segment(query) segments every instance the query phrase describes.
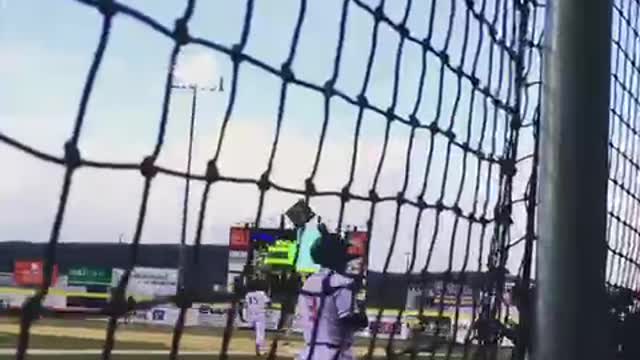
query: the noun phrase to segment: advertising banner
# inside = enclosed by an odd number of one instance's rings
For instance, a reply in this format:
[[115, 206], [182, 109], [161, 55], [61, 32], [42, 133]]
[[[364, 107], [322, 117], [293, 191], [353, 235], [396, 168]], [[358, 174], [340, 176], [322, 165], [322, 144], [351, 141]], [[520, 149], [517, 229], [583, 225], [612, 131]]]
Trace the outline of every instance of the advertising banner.
[[248, 251], [250, 246], [250, 233], [249, 229], [241, 227], [231, 227], [230, 231], [229, 250], [236, 251]]
[[0, 273], [0, 286], [12, 286], [15, 284], [14, 281], [14, 276], [12, 272], [7, 272], [9, 273]]
[[[4, 307], [9, 308], [18, 308], [22, 307], [24, 303], [31, 295], [23, 294], [0, 294], [0, 304], [1, 302], [0, 308]], [[66, 297], [61, 295], [52, 295], [50, 294], [44, 297], [43, 303], [43, 307], [51, 309], [62, 309], [66, 307]]]
[[[178, 269], [138, 267], [132, 271], [127, 288], [127, 293], [140, 296], [171, 296], [176, 294], [178, 281]], [[124, 273], [123, 269], [114, 269], [112, 277], [112, 286], [115, 287]]]
[[245, 251], [235, 251], [231, 250], [233, 251], [229, 251], [229, 259], [235, 259], [239, 260], [243, 263], [245, 262], [247, 257], [248, 257], [248, 253]]
[[206, 326], [220, 328], [224, 328], [226, 325], [228, 310], [228, 308], [222, 307], [211, 307], [213, 306], [202, 304], [198, 309], [198, 326]]
[[371, 337], [377, 327], [377, 337], [382, 339], [389, 338], [393, 332], [395, 334], [394, 339], [407, 339], [409, 336], [409, 329], [405, 320], [403, 319], [396, 323], [397, 316], [383, 315], [378, 323], [376, 320], [377, 316], [372, 314], [368, 316], [369, 323], [367, 328], [361, 331], [356, 333], [356, 336], [367, 337]]
[[[205, 326], [221, 328], [225, 327], [227, 320], [229, 307], [217, 306], [212, 306], [207, 304], [203, 304], [198, 307], [197, 323], [201, 326]], [[266, 330], [276, 330], [280, 316], [280, 309], [266, 309]], [[246, 310], [244, 307], [236, 314], [234, 323], [237, 328], [251, 328], [252, 325], [249, 323], [246, 314]]]
[[89, 267], [84, 266], [82, 267], [77, 267], [69, 269], [67, 276], [67, 283], [71, 286], [93, 285], [104, 286], [110, 286], [112, 283], [112, 269]]
[[246, 258], [241, 259], [235, 258], [229, 258], [228, 261], [228, 273], [238, 273], [242, 272], [247, 262]]
[[365, 256], [366, 247], [368, 239], [368, 233], [363, 231], [353, 231], [348, 234], [348, 238], [350, 245], [348, 251], [349, 254], [360, 256]]
[[[136, 311], [131, 319], [135, 322], [160, 325], [174, 326], [178, 318], [180, 312], [179, 308], [167, 306], [160, 306], [144, 311]], [[187, 309], [185, 319], [185, 326], [194, 326], [198, 324], [197, 309]]]
[[365, 274], [367, 269], [365, 260], [366, 254], [366, 248], [368, 240], [368, 233], [363, 231], [354, 231], [347, 234], [347, 238], [350, 244], [348, 249], [348, 253], [352, 255], [360, 256], [350, 261], [347, 266], [347, 273], [354, 275]]
[[[43, 284], [44, 278], [44, 261], [34, 261], [16, 260], [14, 264], [14, 273], [13, 273], [15, 284], [21, 286], [39, 286]], [[56, 284], [58, 275], [58, 266], [54, 264], [52, 278], [52, 286]]]
[[23, 303], [26, 298], [27, 297], [23, 295], [7, 294], [0, 294], [0, 309], [17, 308], [22, 307]]

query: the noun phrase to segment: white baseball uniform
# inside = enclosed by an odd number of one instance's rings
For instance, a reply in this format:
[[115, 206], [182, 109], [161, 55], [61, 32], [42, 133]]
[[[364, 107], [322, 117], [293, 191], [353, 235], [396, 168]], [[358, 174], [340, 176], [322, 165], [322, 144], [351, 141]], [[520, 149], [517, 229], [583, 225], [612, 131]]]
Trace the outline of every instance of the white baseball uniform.
[[[339, 320], [344, 317], [353, 314], [354, 309], [353, 302], [353, 291], [351, 287], [353, 280], [323, 267], [316, 273], [309, 277], [305, 282], [298, 300], [297, 310], [304, 333], [305, 347], [298, 355], [298, 360], [350, 360], [355, 359], [351, 350], [353, 342], [353, 330], [343, 328]], [[315, 324], [317, 327], [314, 343], [313, 340]]]
[[256, 344], [257, 348], [262, 351], [264, 348], [265, 342], [266, 320], [266, 308], [270, 300], [264, 291], [250, 291], [245, 296], [245, 300], [247, 312], [247, 321], [254, 327]]

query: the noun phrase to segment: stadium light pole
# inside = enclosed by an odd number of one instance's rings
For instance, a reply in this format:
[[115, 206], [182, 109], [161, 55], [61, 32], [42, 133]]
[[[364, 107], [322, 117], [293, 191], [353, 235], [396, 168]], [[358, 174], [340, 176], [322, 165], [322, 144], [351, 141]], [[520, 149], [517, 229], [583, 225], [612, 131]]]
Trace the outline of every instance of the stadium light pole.
[[539, 237], [537, 242], [536, 287], [533, 358], [539, 360], [574, 360], [611, 358], [607, 348], [605, 272], [606, 264], [606, 217], [608, 136], [611, 47], [612, 0], [553, 0], [546, 3], [546, 19], [544, 55], [543, 116], [540, 126], [541, 156], [540, 180]]
[[408, 272], [409, 272], [410, 268], [410, 262], [411, 252], [408, 251], [404, 253], [405, 257], [405, 271]]
[[178, 283], [178, 289], [184, 290], [186, 258], [186, 236], [190, 190], [190, 180], [192, 165], [193, 144], [197, 106], [197, 100], [198, 92], [202, 91], [211, 92], [224, 92], [223, 77], [220, 77], [218, 86], [213, 87], [201, 86], [194, 82], [187, 84], [172, 84], [172, 89], [187, 90], [191, 92], [191, 107], [189, 128], [188, 143], [186, 166], [186, 170], [185, 185], [183, 199], [183, 211], [179, 252]]

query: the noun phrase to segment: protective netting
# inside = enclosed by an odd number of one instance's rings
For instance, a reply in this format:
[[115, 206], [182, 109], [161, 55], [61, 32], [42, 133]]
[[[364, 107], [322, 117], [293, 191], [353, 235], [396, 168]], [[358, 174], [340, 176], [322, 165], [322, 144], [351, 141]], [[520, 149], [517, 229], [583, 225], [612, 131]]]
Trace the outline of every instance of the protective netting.
[[[638, 103], [639, 88], [637, 63], [639, 47], [638, 23], [640, 6], [637, 2], [614, 1], [613, 10], [611, 68], [611, 89], [609, 135], [609, 155], [607, 244], [608, 248], [606, 280], [608, 288], [612, 296], [610, 305], [613, 309], [615, 327], [613, 344], [619, 349], [620, 343], [625, 352], [632, 352], [634, 341], [632, 333], [636, 332], [633, 327], [638, 323], [638, 297], [639, 243], [638, 203], [640, 194], [638, 172], [640, 162], [638, 144]], [[637, 357], [637, 353], [629, 355], [629, 358]]]
[[[165, 175], [187, 179], [185, 192], [189, 194], [189, 181], [203, 182], [192, 256], [183, 260], [195, 264], [205, 261], [199, 254], [211, 190], [223, 182], [257, 186], [258, 198], [253, 223], [260, 226], [271, 191], [297, 195], [311, 202], [322, 197], [338, 200], [333, 215], [340, 230], [346, 218], [350, 201], [367, 203], [366, 223], [370, 236], [369, 251], [384, 255], [379, 262], [384, 287], [398, 248], [404, 242], [411, 251], [404, 279], [425, 290], [430, 273], [444, 273], [433, 309], [441, 316], [446, 310], [452, 314], [452, 331], [445, 341], [400, 344], [393, 335], [378, 341], [376, 327], [365, 345], [368, 359], [383, 340], [387, 358], [402, 352], [413, 357], [427, 350], [432, 358], [470, 357], [478, 354], [493, 358], [510, 357], [511, 348], [502, 347], [507, 337], [521, 349], [527, 347], [528, 296], [519, 296], [518, 304], [512, 304], [506, 290], [508, 274], [517, 275], [516, 285], [528, 293], [533, 255], [538, 123], [543, 5], [531, 0], [429, 1], [419, 9], [416, 1], [375, 3], [361, 0], [342, 0], [338, 37], [334, 48], [333, 74], [322, 84], [296, 74], [301, 35], [309, 17], [307, 0], [301, 0], [289, 40], [288, 54], [282, 54], [279, 67], [247, 51], [256, 3], [247, 0], [239, 38], [233, 47], [191, 34], [189, 24], [196, 11], [196, 0], [189, 0], [171, 28], [134, 7], [112, 0], [77, 0], [101, 13], [102, 28], [82, 91], [73, 130], [64, 146], [63, 158], [36, 149], [38, 144], [24, 144], [8, 134], [0, 133], [0, 141], [11, 148], [64, 167], [64, 179], [46, 254], [44, 284], [22, 309], [17, 359], [25, 359], [32, 322], [44, 311], [41, 304], [51, 284], [59, 238], [75, 173], [81, 167], [140, 172], [144, 183], [130, 249], [131, 262], [103, 313], [110, 316], [102, 358], [110, 359], [119, 317], [131, 309], [125, 298], [125, 290], [137, 259], [155, 177]], [[155, 145], [141, 163], [102, 162], [83, 158], [78, 146], [94, 86], [110, 41], [116, 17], [125, 17], [172, 42]], [[228, 59], [232, 64], [227, 84], [228, 98], [219, 133], [203, 174], [169, 168], [156, 164], [165, 143], [171, 101], [174, 91], [174, 69], [183, 48], [195, 44]], [[234, 120], [238, 90], [252, 85], [240, 82], [242, 68], [275, 76], [280, 82], [279, 93], [264, 95], [278, 98], [275, 129], [266, 162], [259, 177], [228, 176], [220, 164], [227, 130]], [[273, 179], [286, 114], [294, 89], [303, 89], [322, 98], [322, 124], [320, 133], [312, 140], [318, 144], [307, 179], [295, 186], [281, 185]], [[351, 152], [347, 180], [341, 188], [323, 189], [316, 185], [328, 140], [328, 127], [334, 122], [332, 108], [348, 106], [355, 113]], [[612, 144], [612, 169], [622, 168], [621, 178], [615, 170], [612, 183], [635, 205], [635, 163], [631, 160], [636, 146], [626, 143], [633, 128], [622, 120], [636, 103], [632, 86], [624, 87], [623, 80], [616, 82], [624, 106], [613, 100], [614, 139], [624, 139], [624, 148]], [[365, 71], [355, 96], [340, 88], [345, 42], [349, 22], [355, 15], [367, 17], [371, 23], [356, 40], [369, 43]], [[383, 122], [382, 144], [368, 188], [360, 192], [354, 184], [363, 140], [362, 129], [366, 122]], [[185, 310], [195, 302], [208, 301], [194, 296], [188, 287], [181, 287], [178, 296], [137, 303], [138, 309], [170, 301], [182, 309], [175, 325], [170, 358], [177, 358], [185, 325]], [[391, 41], [384, 31], [394, 35], [390, 80], [384, 85], [371, 85], [383, 41]], [[396, 193], [384, 194], [379, 185], [386, 163], [400, 162]], [[612, 248], [625, 273], [635, 274], [635, 261], [629, 256], [631, 241], [613, 242]], [[227, 358], [234, 333], [233, 318], [240, 298], [234, 296], [220, 350], [220, 358]], [[463, 292], [469, 281], [468, 272], [481, 273], [471, 304], [462, 306]], [[403, 150], [390, 159], [389, 148], [397, 129], [403, 129], [408, 133]], [[633, 213], [613, 206], [611, 219], [617, 224], [631, 224]], [[419, 64], [419, 76], [409, 86], [402, 74], [407, 63]], [[633, 82], [636, 62], [626, 57], [619, 77], [626, 80], [628, 64]], [[428, 28], [418, 31], [409, 25], [409, 17], [418, 17]], [[455, 288], [453, 302], [445, 307], [445, 288]], [[629, 226], [611, 225], [634, 239], [636, 233]], [[521, 327], [509, 325], [514, 313], [520, 313]], [[381, 101], [376, 89], [385, 85], [389, 93]], [[427, 311], [425, 301], [420, 301], [418, 319]], [[462, 337], [461, 314], [467, 317], [466, 332]], [[275, 356], [278, 340], [274, 340], [270, 357]], [[180, 242], [186, 243], [185, 219]], [[219, 211], [224, 211], [224, 205], [213, 202]], [[408, 111], [400, 110], [409, 98]], [[385, 309], [377, 309], [378, 321]], [[310, 346], [315, 347], [316, 330]], [[396, 323], [404, 316], [400, 310]]]
[[609, 254], [608, 258], [607, 279], [608, 284], [617, 287], [638, 290], [638, 258], [640, 249], [638, 245], [638, 202], [639, 198], [638, 177], [639, 152], [638, 145], [638, 79], [639, 71], [637, 66], [639, 37], [638, 30], [639, 5], [635, 2], [615, 1], [613, 15], [611, 73], [611, 108], [609, 153], [608, 244]]

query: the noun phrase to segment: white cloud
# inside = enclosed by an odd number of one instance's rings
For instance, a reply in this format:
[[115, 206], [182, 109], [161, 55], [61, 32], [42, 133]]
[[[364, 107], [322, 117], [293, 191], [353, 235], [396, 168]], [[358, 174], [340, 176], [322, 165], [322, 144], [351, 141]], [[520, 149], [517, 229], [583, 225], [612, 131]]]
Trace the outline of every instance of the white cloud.
[[202, 51], [203, 52], [184, 52], [179, 58], [175, 69], [174, 74], [178, 83], [186, 85], [196, 85], [204, 87], [213, 85], [217, 82], [216, 80], [219, 76], [217, 63], [211, 53]]
[[19, 73], [23, 67], [22, 62], [24, 56], [21, 56], [16, 50], [5, 47], [0, 47], [0, 74], [6, 74]]
[[[82, 168], [74, 176], [72, 189], [61, 234], [61, 241], [115, 241], [121, 232], [129, 239], [133, 236], [142, 190], [142, 178], [138, 171], [119, 171]], [[3, 145], [0, 149], [0, 161], [12, 174], [4, 178], [0, 193], [0, 213], [5, 214], [0, 221], [3, 240], [21, 239], [47, 241], [57, 206], [64, 168], [40, 161]], [[267, 122], [240, 120], [230, 122], [219, 164], [222, 175], [256, 179], [265, 170], [271, 145], [271, 130]], [[259, 194], [256, 186], [219, 182], [212, 187], [205, 224], [204, 242], [226, 243], [228, 226], [239, 221], [253, 220], [256, 215]], [[179, 239], [184, 179], [160, 175], [154, 179], [142, 242], [177, 242]], [[274, 163], [272, 180], [282, 186], [303, 189], [305, 180], [310, 174], [317, 143], [304, 134], [290, 132], [283, 136]], [[328, 139], [315, 180], [319, 190], [339, 191], [344, 185], [350, 162], [351, 142]], [[354, 193], [366, 195], [371, 186], [382, 145], [378, 138], [368, 138], [361, 142], [353, 189]], [[381, 196], [393, 195], [401, 188], [404, 171], [404, 141], [395, 139], [390, 142], [386, 162], [377, 187]], [[378, 207], [375, 220], [377, 234], [374, 239], [380, 251], [372, 258], [372, 265], [381, 268], [392, 233], [394, 208], [392, 202]], [[265, 199], [262, 224], [275, 225], [279, 215], [300, 196], [269, 190]], [[99, 158], [127, 159], [129, 154], [145, 153], [137, 143], [127, 143], [106, 148], [96, 142], [84, 141], [82, 154], [105, 154]], [[158, 163], [164, 167], [180, 170], [184, 168], [186, 145], [184, 141], [173, 140], [164, 147]], [[206, 163], [213, 155], [215, 134], [196, 139], [194, 154], [194, 172], [202, 175]], [[412, 239], [413, 219], [404, 219], [402, 223], [392, 269], [403, 270], [404, 254]], [[312, 206], [331, 226], [336, 224], [340, 204], [336, 197], [317, 197], [312, 200]], [[358, 201], [348, 203], [344, 217], [344, 224], [364, 225], [369, 215], [369, 204]], [[192, 185], [189, 224], [189, 242], [193, 239], [203, 184], [195, 181]], [[54, 148], [51, 140], [31, 136], [27, 142], [37, 147]], [[60, 132], [55, 123], [43, 123], [41, 134]], [[431, 218], [425, 218], [422, 232], [430, 231]], [[445, 235], [438, 235], [438, 242], [446, 241]]]

